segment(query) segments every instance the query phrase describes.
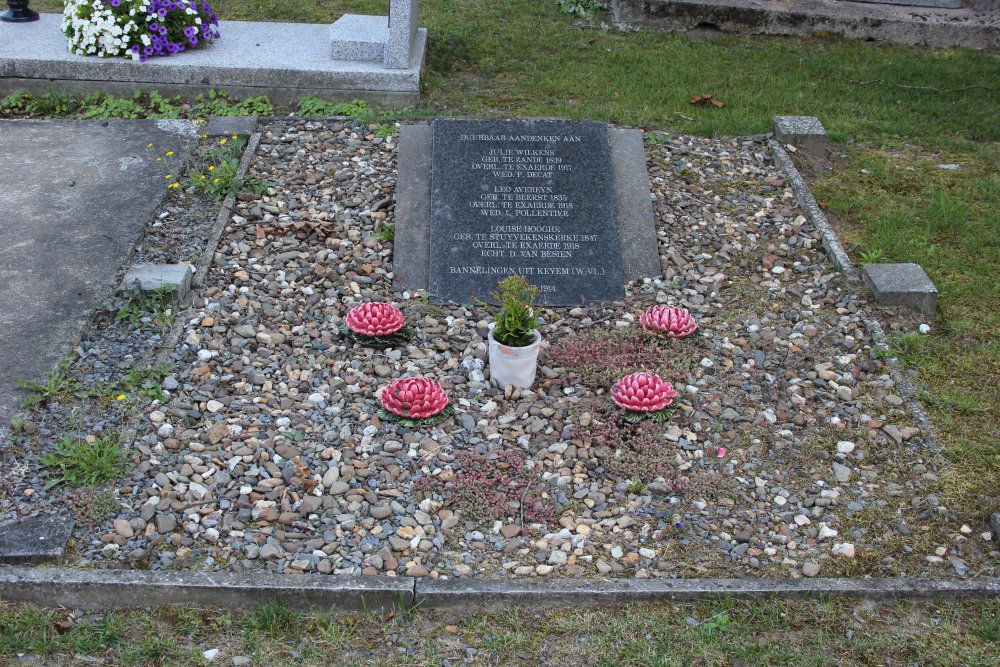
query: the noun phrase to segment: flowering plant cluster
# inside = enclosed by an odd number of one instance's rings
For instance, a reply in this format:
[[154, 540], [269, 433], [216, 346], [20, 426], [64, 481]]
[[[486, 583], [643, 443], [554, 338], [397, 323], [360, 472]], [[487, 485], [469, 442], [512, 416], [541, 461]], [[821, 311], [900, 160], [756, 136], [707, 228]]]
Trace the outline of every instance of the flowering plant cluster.
[[61, 28], [68, 39], [69, 50], [80, 55], [94, 55], [104, 57], [122, 56], [145, 62], [151, 57], [168, 55], [197, 47], [219, 37], [217, 16], [206, 0], [66, 0]]

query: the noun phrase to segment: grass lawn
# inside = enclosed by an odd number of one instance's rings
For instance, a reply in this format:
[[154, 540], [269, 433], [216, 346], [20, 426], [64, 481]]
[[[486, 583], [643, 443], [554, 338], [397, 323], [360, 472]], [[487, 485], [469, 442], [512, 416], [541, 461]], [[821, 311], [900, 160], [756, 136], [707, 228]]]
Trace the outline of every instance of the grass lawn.
[[614, 607], [561, 610], [508, 609], [475, 613], [418, 610], [385, 614], [324, 614], [295, 612], [276, 604], [249, 611], [197, 608], [163, 609], [81, 614], [9, 604], [0, 605], [0, 664], [21, 664], [17, 654], [40, 656], [46, 664], [88, 664], [96, 658], [115, 665], [208, 664], [203, 652], [214, 649], [221, 651], [213, 664], [230, 664], [234, 656], [252, 657], [254, 665], [535, 665], [596, 665], [615, 667], [638, 665], [932, 665], [993, 666], [1000, 660], [1000, 601], [886, 604], [852, 601], [746, 601], [718, 600], [700, 604], [633, 604]]
[[[560, 13], [556, 0], [423, 0], [420, 23], [430, 30], [429, 52], [420, 112], [493, 116], [554, 116], [595, 119], [680, 133], [740, 135], [768, 132], [774, 114], [815, 115], [822, 120], [842, 157], [812, 186], [858, 260], [919, 261], [941, 290], [930, 336], [899, 332], [892, 340], [903, 361], [916, 375], [939, 438], [956, 464], [943, 503], [960, 505], [978, 519], [975, 532], [986, 531], [990, 512], [1000, 511], [997, 480], [1000, 475], [1000, 174], [1000, 60], [995, 53], [882, 46], [850, 41], [723, 37], [712, 41], [643, 32], [621, 33]], [[215, 647], [258, 657], [254, 664], [329, 663], [328, 652], [347, 665], [372, 656], [382, 664], [453, 664], [467, 657], [478, 664], [862, 664], [993, 665], [1000, 662], [998, 602], [867, 606], [846, 602], [719, 602], [705, 605], [645, 606], [540, 613], [511, 611], [475, 617], [427, 612], [388, 621], [368, 616], [302, 617], [277, 607], [246, 613], [192, 609], [106, 614], [60, 630], [65, 614], [8, 606], [0, 610], [0, 663], [14, 652], [97, 655], [122, 664], [186, 663], [200, 660], [201, 651]], [[331, 22], [344, 12], [385, 13], [388, 0], [217, 0], [213, 4], [224, 19]], [[689, 99], [707, 92], [726, 102], [724, 109], [693, 107]], [[57, 11], [62, 3], [35, 0], [34, 9]]]

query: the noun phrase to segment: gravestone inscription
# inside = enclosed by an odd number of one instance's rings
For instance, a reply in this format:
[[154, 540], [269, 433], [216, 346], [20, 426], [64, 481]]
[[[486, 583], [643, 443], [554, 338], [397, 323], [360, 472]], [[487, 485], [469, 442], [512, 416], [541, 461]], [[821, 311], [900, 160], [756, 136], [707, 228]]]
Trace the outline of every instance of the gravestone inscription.
[[539, 120], [495, 121], [436, 120], [433, 125], [429, 290], [438, 297], [468, 303], [472, 297], [487, 298], [496, 288], [497, 280], [518, 273], [541, 290], [540, 301], [555, 306], [619, 299], [624, 296], [619, 237], [616, 221], [607, 125], [601, 123]]

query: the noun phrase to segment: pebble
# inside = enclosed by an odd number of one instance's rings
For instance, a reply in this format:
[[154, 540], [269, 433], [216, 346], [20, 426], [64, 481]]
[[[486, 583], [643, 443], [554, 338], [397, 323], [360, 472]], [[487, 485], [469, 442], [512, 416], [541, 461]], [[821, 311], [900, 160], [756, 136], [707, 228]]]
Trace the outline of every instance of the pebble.
[[831, 554], [848, 558], [855, 558], [855, 546], [850, 543], [834, 543]]

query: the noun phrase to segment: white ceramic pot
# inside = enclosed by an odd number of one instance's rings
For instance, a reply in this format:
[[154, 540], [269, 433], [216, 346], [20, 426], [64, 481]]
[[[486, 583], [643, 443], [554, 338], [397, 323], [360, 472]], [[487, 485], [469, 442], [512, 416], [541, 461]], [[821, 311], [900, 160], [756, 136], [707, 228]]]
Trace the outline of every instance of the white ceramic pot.
[[510, 385], [522, 388], [530, 388], [534, 381], [536, 373], [537, 361], [542, 338], [539, 331], [534, 331], [535, 339], [530, 345], [522, 347], [515, 347], [504, 345], [494, 339], [492, 326], [488, 335], [490, 374], [500, 388]]

